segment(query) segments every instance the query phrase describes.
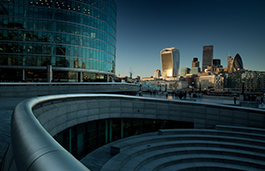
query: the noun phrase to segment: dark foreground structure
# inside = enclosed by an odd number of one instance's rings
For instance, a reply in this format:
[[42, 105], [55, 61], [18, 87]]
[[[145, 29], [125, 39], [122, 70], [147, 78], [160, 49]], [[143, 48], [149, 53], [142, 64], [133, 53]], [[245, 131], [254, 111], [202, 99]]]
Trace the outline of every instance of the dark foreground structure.
[[[42, 96], [24, 100], [15, 108], [11, 124], [11, 143], [1, 165], [1, 170], [86, 170], [162, 170], [171, 167], [175, 170], [195, 169], [244, 170], [262, 170], [265, 166], [265, 145], [264, 140], [265, 114], [264, 110], [214, 104], [183, 101], [173, 101], [165, 99], [158, 99], [118, 95], [96, 94], [74, 94], [70, 95], [60, 95]], [[96, 155], [92, 156], [105, 147], [107, 152], [102, 151]], [[167, 129], [168, 128], [190, 128], [188, 129]], [[149, 133], [160, 129], [159, 133]], [[89, 151], [94, 151], [84, 158]], [[82, 159], [82, 164], [75, 158]], [[182, 166], [176, 166], [182, 162]], [[141, 133], [148, 133], [139, 135]]]

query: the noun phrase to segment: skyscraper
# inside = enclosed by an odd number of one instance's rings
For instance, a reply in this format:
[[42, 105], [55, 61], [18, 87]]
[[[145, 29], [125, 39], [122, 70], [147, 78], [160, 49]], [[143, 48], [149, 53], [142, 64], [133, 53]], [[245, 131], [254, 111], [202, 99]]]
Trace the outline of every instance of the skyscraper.
[[242, 59], [238, 53], [237, 53], [233, 61], [233, 67], [234, 71], [242, 69], [244, 69], [243, 64], [243, 63]]
[[228, 56], [227, 67], [228, 73], [232, 73], [232, 71], [233, 59], [230, 55]]
[[161, 77], [161, 73], [160, 69], [156, 69], [154, 73], [154, 76], [152, 77], [157, 78]]
[[1, 0], [0, 6], [0, 81], [49, 81], [47, 75], [53, 75], [53, 81], [69, 81], [73, 82], [82, 81], [105, 81], [110, 80], [109, 77], [115, 75], [116, 52], [116, 5], [114, 0], [95, 0], [91, 1], [63, 0], [6, 0]]
[[192, 67], [199, 67], [199, 63], [198, 58], [193, 58], [192, 65]]
[[179, 72], [179, 66], [180, 58], [180, 54], [178, 49], [173, 47], [174, 48], [167, 48], [163, 49], [160, 53], [161, 57], [162, 73], [162, 77], [164, 78], [171, 77], [177, 77]]
[[243, 65], [243, 61], [239, 54], [237, 53], [234, 59], [232, 58], [230, 57], [232, 56], [228, 56], [228, 73], [230, 73], [234, 72], [238, 70], [244, 69]]
[[202, 72], [206, 71], [204, 70], [207, 69], [207, 66], [212, 66], [213, 64], [213, 45], [208, 45], [210, 46], [203, 46], [203, 52], [202, 67]]
[[213, 66], [218, 68], [219, 67], [221, 66], [221, 59], [213, 59]]
[[190, 68], [186, 67], [185, 68], [181, 68], [181, 71], [180, 76], [187, 76], [185, 75], [190, 74]]

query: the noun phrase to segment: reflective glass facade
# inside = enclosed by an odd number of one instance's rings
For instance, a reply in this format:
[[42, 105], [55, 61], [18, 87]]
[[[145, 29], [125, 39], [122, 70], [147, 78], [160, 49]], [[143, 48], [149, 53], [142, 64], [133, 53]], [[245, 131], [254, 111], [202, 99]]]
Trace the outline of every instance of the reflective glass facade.
[[[46, 66], [51, 65], [54, 71], [58, 71], [54, 78], [62, 75], [68, 78], [71, 73], [64, 74], [69, 71], [76, 73], [81, 72], [85, 75], [89, 73], [98, 74], [100, 73], [102, 77], [115, 74], [116, 48], [116, 5], [114, 0], [22, 0], [0, 0], [0, 68], [11, 69], [28, 69], [24, 71], [19, 70], [20, 74], [24, 72], [24, 78], [28, 71], [35, 74], [36, 70], [42, 70], [46, 73]], [[45, 75], [39, 78], [45, 78]]]
[[236, 55], [233, 61], [233, 65], [234, 69], [233, 67], [234, 71], [238, 70], [243, 69], [243, 63], [242, 59], [239, 54], [236, 54]]
[[77, 125], [67, 129], [56, 135], [54, 137], [64, 148], [77, 158], [80, 159], [90, 152], [98, 148], [99, 147], [111, 142], [127, 137], [144, 133], [152, 132], [157, 131], [160, 129], [165, 129], [188, 128], [194, 128], [194, 123], [192, 122], [173, 121], [167, 120], [142, 119], [142, 118], [115, 118], [111, 119], [106, 119], [93, 121]]

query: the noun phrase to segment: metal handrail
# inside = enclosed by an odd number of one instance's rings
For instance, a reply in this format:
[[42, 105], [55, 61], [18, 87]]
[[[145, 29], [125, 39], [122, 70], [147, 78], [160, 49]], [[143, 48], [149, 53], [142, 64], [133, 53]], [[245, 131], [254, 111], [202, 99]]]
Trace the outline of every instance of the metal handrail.
[[[52, 136], [46, 131], [35, 117], [32, 111], [32, 109], [35, 105], [44, 101], [50, 100], [58, 98], [58, 96], [41, 97], [33, 98], [25, 100], [17, 105], [14, 111], [12, 116], [11, 127], [11, 136], [15, 162], [18, 170], [25, 171], [42, 171], [53, 170], [71, 171], [75, 170], [82, 171], [88, 171], [89, 169], [87, 168], [67, 151], [58, 143], [54, 140]], [[72, 95], [60, 96], [60, 98], [67, 98]]]

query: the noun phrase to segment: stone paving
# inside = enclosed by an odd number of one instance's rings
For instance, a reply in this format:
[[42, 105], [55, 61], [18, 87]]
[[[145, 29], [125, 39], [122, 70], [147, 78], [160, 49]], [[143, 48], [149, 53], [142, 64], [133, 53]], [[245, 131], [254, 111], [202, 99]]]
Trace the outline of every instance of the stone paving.
[[2, 159], [9, 145], [11, 139], [10, 136], [11, 126], [10, 128], [11, 118], [13, 110], [18, 103], [25, 99], [26, 98], [0, 98], [0, 164], [2, 161]]
[[[183, 96], [182, 100], [193, 101], [207, 103], [215, 103], [219, 104], [234, 105], [234, 97], [224, 96], [213, 96], [203, 95], [203, 97], [202, 98], [198, 97], [194, 98], [187, 95], [185, 99]], [[158, 98], [166, 99], [166, 95], [161, 93], [153, 94], [147, 93], [143, 93], [143, 97], [147, 97]], [[170, 94], [169, 93], [167, 99], [176, 100], [180, 100], [179, 97], [175, 96], [173, 96]], [[258, 107], [260, 109], [265, 109], [265, 104], [263, 103], [264, 104], [259, 104]], [[242, 101], [237, 97], [236, 105], [238, 105], [239, 106]]]

